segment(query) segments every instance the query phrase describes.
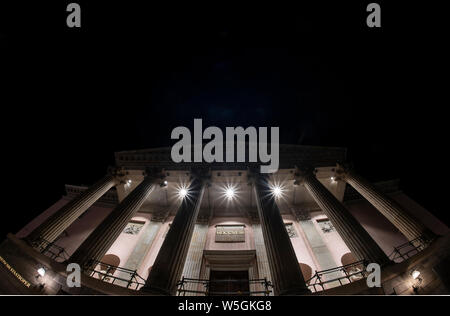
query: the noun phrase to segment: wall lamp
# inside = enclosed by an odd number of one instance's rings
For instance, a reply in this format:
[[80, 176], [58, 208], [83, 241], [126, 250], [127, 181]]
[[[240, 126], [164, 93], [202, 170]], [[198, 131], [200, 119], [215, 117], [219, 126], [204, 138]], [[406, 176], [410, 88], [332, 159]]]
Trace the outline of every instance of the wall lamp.
[[421, 273], [419, 270], [415, 269], [413, 269], [410, 274], [413, 280], [413, 292], [417, 294], [421, 284], [422, 284], [423, 279], [420, 277]]

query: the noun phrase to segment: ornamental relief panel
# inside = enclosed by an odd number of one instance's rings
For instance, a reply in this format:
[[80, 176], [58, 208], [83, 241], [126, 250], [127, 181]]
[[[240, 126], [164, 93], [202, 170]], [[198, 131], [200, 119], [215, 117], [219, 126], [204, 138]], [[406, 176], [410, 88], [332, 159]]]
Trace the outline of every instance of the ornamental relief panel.
[[245, 242], [245, 226], [243, 225], [217, 225], [216, 227], [215, 242]]

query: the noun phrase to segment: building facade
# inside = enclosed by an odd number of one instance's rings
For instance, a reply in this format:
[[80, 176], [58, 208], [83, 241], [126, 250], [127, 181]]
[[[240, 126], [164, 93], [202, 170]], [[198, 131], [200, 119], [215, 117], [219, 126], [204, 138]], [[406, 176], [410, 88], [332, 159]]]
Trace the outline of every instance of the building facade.
[[[281, 145], [280, 150], [280, 169], [276, 174], [266, 175], [258, 173], [258, 164], [242, 163], [187, 164], [171, 162], [170, 147], [115, 153], [116, 166], [108, 170], [104, 177], [90, 187], [66, 186], [66, 195], [15, 234], [9, 234], [0, 246], [0, 294], [108, 294], [131, 295], [283, 295], [372, 294], [449, 294], [448, 280], [450, 245], [448, 227], [398, 189], [397, 180], [372, 184], [351, 168], [341, 163], [346, 161], [346, 149], [289, 145]], [[81, 287], [70, 286], [72, 270], [67, 267], [73, 262], [81, 268]], [[374, 263], [380, 267], [380, 282], [378, 286], [369, 286], [367, 281]]]

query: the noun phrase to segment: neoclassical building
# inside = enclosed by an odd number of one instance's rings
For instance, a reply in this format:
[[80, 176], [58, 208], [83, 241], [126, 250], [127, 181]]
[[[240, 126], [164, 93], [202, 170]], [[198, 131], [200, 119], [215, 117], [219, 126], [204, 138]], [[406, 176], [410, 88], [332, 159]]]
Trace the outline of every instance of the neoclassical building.
[[[172, 163], [169, 148], [162, 148], [119, 152], [115, 153], [116, 165], [110, 168], [102, 179], [88, 187], [66, 185], [66, 195], [15, 234], [8, 234], [0, 246], [0, 294], [106, 294], [129, 295], [257, 295], [398, 294], [449, 294], [449, 228], [402, 192], [395, 181], [372, 183], [346, 164], [346, 149], [340, 148], [280, 145], [280, 170], [275, 174], [260, 174], [257, 163], [214, 163], [210, 164]], [[70, 286], [68, 264], [77, 263], [81, 269], [81, 287]], [[369, 287], [367, 279], [374, 263], [380, 266], [380, 285]]]

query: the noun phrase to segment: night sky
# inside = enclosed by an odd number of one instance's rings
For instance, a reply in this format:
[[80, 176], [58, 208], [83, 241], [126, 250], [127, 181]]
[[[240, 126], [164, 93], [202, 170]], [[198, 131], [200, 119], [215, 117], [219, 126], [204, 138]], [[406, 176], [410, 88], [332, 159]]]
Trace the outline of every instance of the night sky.
[[170, 134], [175, 126], [193, 126], [193, 118], [203, 118], [203, 126], [280, 126], [280, 143], [347, 147], [349, 159], [359, 173], [373, 181], [401, 178], [400, 187], [410, 196], [449, 224], [445, 181], [448, 177], [446, 153], [448, 117], [445, 113], [448, 97], [443, 98], [448, 80], [448, 37], [444, 32], [444, 10], [436, 6], [398, 1], [378, 1], [382, 9], [382, 29], [370, 29], [365, 25], [367, 1], [334, 3], [315, 1], [316, 6], [256, 2], [252, 3], [212, 2], [208, 4], [191, 4], [143, 5], [137, 2], [81, 1], [82, 29], [67, 29], [65, 22], [67, 1], [33, 1], [33, 5], [19, 2], [0, 10], [1, 75], [3, 79], [0, 90], [3, 174], [1, 236], [17, 230], [64, 195], [64, 184], [91, 184], [104, 175], [108, 166], [113, 164], [115, 151], [172, 145]]

